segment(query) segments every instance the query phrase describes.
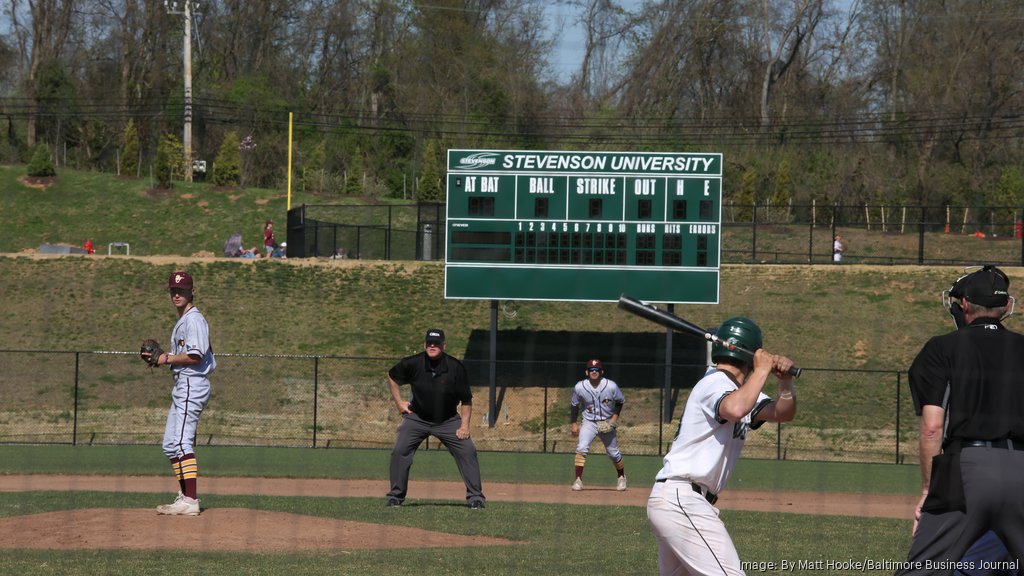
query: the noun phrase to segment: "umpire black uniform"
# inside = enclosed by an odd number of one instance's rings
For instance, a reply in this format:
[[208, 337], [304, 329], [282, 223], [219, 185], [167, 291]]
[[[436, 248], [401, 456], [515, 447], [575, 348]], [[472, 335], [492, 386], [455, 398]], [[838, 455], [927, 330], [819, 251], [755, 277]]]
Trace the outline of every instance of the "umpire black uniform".
[[1020, 482], [1024, 474], [1024, 336], [1006, 329], [1001, 323], [1008, 301], [1009, 279], [997, 268], [989, 267], [962, 277], [950, 291], [951, 311], [963, 309], [964, 328], [929, 340], [916, 357], [908, 375], [917, 414], [922, 416], [922, 475], [927, 487], [906, 566], [896, 574], [950, 574], [971, 545], [989, 530], [994, 531], [1007, 546], [1013, 558], [1024, 558], [1024, 491]]
[[[409, 474], [416, 450], [429, 435], [434, 435], [446, 446], [454, 458], [465, 484], [467, 505], [474, 509], [484, 508], [485, 503], [476, 448], [470, 437], [469, 429], [472, 412], [472, 395], [465, 368], [461, 361], [445, 353], [445, 337], [442, 329], [427, 330], [424, 343], [424, 352], [404, 358], [388, 371], [390, 393], [403, 416], [391, 455], [390, 466], [391, 489], [387, 495], [387, 506], [400, 506], [407, 495]], [[407, 402], [402, 399], [399, 386], [410, 383], [412, 390], [412, 400]]]

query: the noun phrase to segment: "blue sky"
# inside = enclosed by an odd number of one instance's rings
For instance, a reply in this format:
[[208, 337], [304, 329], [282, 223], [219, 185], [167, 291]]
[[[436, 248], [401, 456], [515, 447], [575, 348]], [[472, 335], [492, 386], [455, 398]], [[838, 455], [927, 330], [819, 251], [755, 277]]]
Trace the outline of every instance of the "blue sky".
[[[549, 32], [556, 40], [556, 47], [553, 53], [551, 64], [556, 79], [567, 79], [570, 74], [578, 71], [582, 58], [584, 46], [584, 33], [582, 28], [577, 22], [580, 11], [578, 7], [561, 0], [557, 0], [546, 7], [549, 17]], [[615, 3], [629, 11], [635, 11], [643, 4], [643, 0], [616, 0]]]

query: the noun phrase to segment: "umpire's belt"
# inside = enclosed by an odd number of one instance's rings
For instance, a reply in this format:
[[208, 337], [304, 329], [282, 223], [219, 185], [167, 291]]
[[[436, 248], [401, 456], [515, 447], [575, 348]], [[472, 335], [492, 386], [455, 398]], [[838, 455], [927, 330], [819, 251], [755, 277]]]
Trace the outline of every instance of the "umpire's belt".
[[983, 447], [1003, 449], [1024, 451], [1024, 442], [1005, 439], [989, 441], [983, 440], [976, 440], [962, 439], [958, 441], [961, 448], [974, 447]]
[[[716, 503], [718, 499], [717, 495], [711, 492], [699, 484], [691, 481], [690, 485], [693, 491], [702, 495], [712, 506]], [[656, 483], [664, 483], [669, 479], [657, 479]]]

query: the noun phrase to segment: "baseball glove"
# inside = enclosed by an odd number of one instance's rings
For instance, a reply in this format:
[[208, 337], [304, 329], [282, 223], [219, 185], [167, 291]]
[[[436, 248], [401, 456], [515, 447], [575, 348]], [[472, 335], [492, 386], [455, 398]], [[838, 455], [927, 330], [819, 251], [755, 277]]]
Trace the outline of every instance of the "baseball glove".
[[599, 433], [607, 433], [612, 431], [617, 428], [617, 422], [610, 420], [597, 420], [595, 423]]
[[146, 339], [142, 344], [140, 350], [140, 357], [151, 367], [156, 367], [160, 357], [164, 352], [160, 345], [156, 340], [150, 339]]

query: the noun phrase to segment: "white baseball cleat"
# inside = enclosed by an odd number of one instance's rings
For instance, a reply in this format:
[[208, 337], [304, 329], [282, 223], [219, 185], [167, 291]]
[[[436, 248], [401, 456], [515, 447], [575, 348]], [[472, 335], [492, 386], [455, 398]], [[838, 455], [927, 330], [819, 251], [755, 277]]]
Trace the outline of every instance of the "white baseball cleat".
[[574, 482], [570, 488], [574, 491], [579, 491], [583, 490], [583, 486], [581, 478], [576, 478]]
[[625, 491], [627, 488], [627, 481], [625, 476], [618, 477], [616, 489], [618, 491]]
[[199, 499], [193, 499], [185, 496], [181, 492], [172, 504], [157, 506], [157, 514], [164, 515], [198, 516], [200, 513], [200, 506]]

